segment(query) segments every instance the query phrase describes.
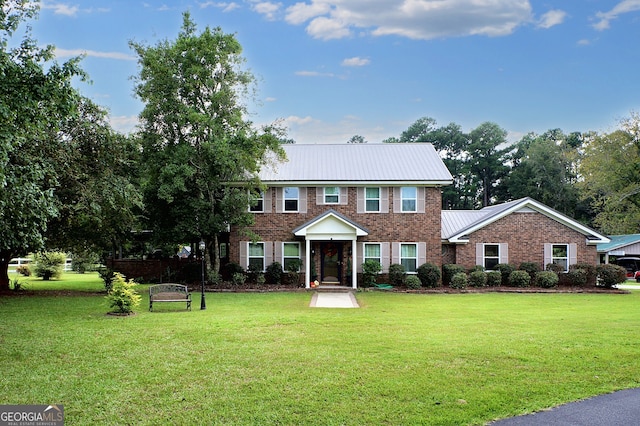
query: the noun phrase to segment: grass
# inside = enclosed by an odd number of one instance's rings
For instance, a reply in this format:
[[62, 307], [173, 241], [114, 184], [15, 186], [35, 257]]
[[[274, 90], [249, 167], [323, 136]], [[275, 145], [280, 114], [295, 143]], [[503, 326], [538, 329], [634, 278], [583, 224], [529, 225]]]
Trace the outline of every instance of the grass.
[[[3, 361], [0, 404], [63, 404], [68, 425], [101, 424], [323, 424], [327, 425], [400, 424], [453, 425], [480, 424], [616, 390], [640, 386], [640, 291], [625, 295], [589, 294], [497, 294], [425, 295], [366, 292], [356, 294], [361, 309], [309, 309], [310, 293], [207, 293], [207, 311], [199, 310], [199, 294], [194, 294], [194, 311], [188, 312], [176, 304], [158, 305], [158, 312], [149, 313], [146, 286], [142, 285], [143, 301], [134, 317], [108, 317], [104, 294], [0, 296], [0, 357]], [[24, 284], [31, 290], [54, 289], [100, 291], [102, 283], [97, 276], [67, 274], [62, 281], [47, 283], [30, 280]]]

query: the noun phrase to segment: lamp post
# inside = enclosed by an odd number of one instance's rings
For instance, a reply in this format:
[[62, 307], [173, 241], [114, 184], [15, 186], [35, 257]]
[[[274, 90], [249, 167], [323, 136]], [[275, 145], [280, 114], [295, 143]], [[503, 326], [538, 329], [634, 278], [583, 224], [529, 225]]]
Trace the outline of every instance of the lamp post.
[[201, 287], [201, 303], [200, 310], [206, 310], [205, 291], [204, 287], [205, 285], [205, 254], [206, 244], [202, 239], [199, 244], [199, 248], [201, 253], [201, 268], [202, 272]]

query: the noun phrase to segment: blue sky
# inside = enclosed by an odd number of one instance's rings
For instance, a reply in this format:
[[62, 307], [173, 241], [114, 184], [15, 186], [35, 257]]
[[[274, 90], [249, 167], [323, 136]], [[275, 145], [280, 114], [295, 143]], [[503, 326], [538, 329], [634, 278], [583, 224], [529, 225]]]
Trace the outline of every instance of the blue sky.
[[39, 18], [32, 22], [33, 36], [42, 44], [55, 44], [59, 61], [84, 52], [83, 66], [94, 83], [78, 85], [81, 92], [109, 110], [113, 127], [121, 131], [131, 130], [143, 105], [133, 96], [133, 76], [138, 73], [137, 59], [127, 43], [131, 40], [149, 45], [176, 37], [182, 23], [182, 12], [189, 10], [199, 29], [220, 26], [225, 33], [234, 33], [244, 49], [247, 67], [258, 79], [257, 102], [249, 103], [250, 119], [258, 125], [281, 120], [297, 143], [343, 143], [357, 133], [371, 143], [399, 134], [420, 117], [433, 117], [440, 126], [454, 121], [467, 132], [485, 121], [495, 122], [507, 130], [512, 141], [527, 133], [559, 128], [565, 131], [613, 131], [619, 120], [640, 109], [640, 0], [412, 0], [196, 1], [79, 0], [66, 2], [43, 1]]

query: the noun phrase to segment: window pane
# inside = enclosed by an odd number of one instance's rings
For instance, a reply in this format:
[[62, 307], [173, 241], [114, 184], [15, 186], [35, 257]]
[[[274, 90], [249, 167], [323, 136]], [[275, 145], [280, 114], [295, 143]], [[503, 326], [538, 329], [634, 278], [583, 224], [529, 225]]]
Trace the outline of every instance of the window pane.
[[283, 250], [285, 258], [286, 257], [298, 257], [299, 255], [299, 245], [296, 243], [285, 243], [284, 246]]
[[285, 211], [297, 211], [298, 209], [298, 201], [296, 200], [285, 200]]
[[380, 205], [379, 200], [366, 200], [366, 211], [372, 212], [376, 212], [380, 211]]
[[415, 244], [405, 244], [401, 245], [401, 256], [402, 258], [409, 257], [413, 257], [413, 258], [417, 257], [417, 248]]
[[402, 258], [401, 263], [404, 267], [406, 272], [416, 272], [417, 268], [416, 267], [416, 260], [414, 259], [403, 259]]
[[380, 188], [366, 188], [365, 191], [365, 198], [370, 199], [379, 199], [380, 197]]
[[569, 270], [568, 269], [568, 264], [567, 266], [568, 261], [566, 258], [564, 259], [553, 259], [553, 262], [554, 264], [562, 266], [565, 271]]
[[567, 252], [567, 246], [565, 245], [554, 245], [553, 248], [553, 257], [568, 257]]
[[414, 200], [403, 200], [402, 203], [402, 211], [407, 212], [411, 212], [416, 211], [416, 201]]
[[260, 257], [264, 256], [264, 244], [262, 243], [257, 243], [255, 244], [249, 244], [249, 256], [253, 257], [255, 256]]
[[416, 199], [417, 197], [417, 188], [415, 187], [402, 187], [401, 190], [402, 198], [405, 199]]
[[497, 258], [486, 258], [484, 262], [484, 266], [485, 270], [495, 270], [496, 266], [498, 265], [499, 261]]
[[298, 258], [285, 258], [283, 264], [283, 268], [285, 271], [289, 271], [290, 270], [290, 266], [293, 262], [297, 262], [298, 269], [299, 271], [300, 263], [300, 262]]
[[380, 245], [376, 244], [366, 244], [364, 247], [364, 256], [368, 258], [372, 257], [373, 258], [379, 258], [380, 256]]
[[249, 268], [251, 269], [255, 268], [257, 270], [263, 271], [264, 269], [264, 259], [262, 258], [250, 258], [248, 264]]
[[484, 256], [487, 257], [498, 257], [499, 255], [499, 246], [497, 245], [485, 245], [484, 248]]
[[325, 195], [338, 195], [339, 193], [339, 188], [337, 187], [325, 187]]
[[285, 187], [284, 190], [284, 195], [285, 199], [296, 199], [297, 201], [299, 194], [299, 188], [297, 187]]

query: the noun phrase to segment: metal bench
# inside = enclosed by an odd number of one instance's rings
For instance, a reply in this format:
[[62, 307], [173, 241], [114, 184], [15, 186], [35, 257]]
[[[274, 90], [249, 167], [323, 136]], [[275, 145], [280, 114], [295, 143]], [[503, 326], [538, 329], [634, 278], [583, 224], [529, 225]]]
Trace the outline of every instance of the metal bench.
[[149, 286], [149, 310], [152, 311], [154, 302], [181, 302], [186, 303], [188, 310], [191, 310], [191, 295], [188, 290], [187, 286], [178, 284], [160, 284], [156, 285]]

